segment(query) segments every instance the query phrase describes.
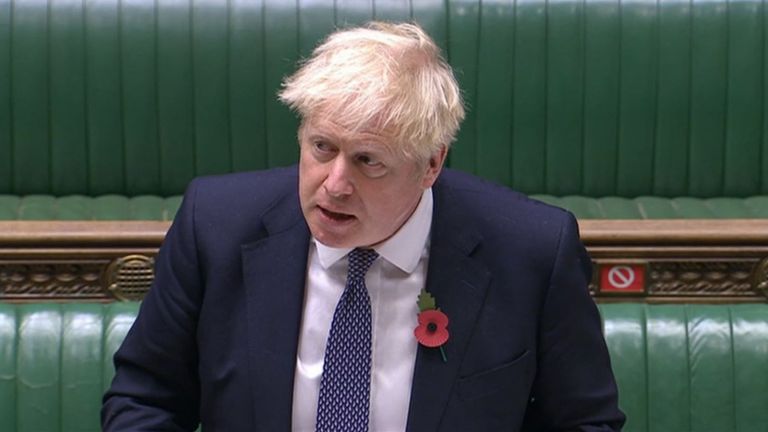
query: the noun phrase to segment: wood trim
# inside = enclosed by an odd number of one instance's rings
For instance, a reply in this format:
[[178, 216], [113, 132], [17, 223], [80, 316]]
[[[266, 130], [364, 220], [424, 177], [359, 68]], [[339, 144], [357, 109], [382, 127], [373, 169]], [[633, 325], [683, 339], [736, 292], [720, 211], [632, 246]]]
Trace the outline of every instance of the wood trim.
[[693, 246], [712, 245], [759, 245], [768, 246], [768, 219], [730, 219], [708, 220], [704, 219], [686, 220], [596, 220], [587, 219], [578, 221], [583, 242], [588, 246], [607, 245], [662, 245], [667, 246], [674, 245], [678, 246], [687, 245]]
[[[582, 240], [587, 246], [618, 245], [628, 246], [645, 245], [684, 246], [721, 245], [761, 245], [768, 248], [768, 219], [672, 220], [604, 220], [586, 219], [579, 221]], [[159, 245], [170, 225], [168, 221], [0, 221], [0, 247], [15, 245], [33, 246], [74, 245], [108, 245], [113, 246], [147, 244]]]
[[144, 245], [159, 247], [170, 225], [168, 221], [0, 221], [0, 247], [19, 246], [49, 247], [62, 246], [109, 246], [114, 247]]
[[[654, 303], [682, 302], [691, 303], [765, 302], [768, 297], [768, 220], [581, 220], [579, 224], [583, 241], [592, 257], [595, 271], [590, 288], [599, 302], [630, 301]], [[153, 260], [171, 222], [151, 221], [0, 221], [0, 301], [106, 301], [138, 299], [146, 292], [153, 277]], [[635, 292], [606, 288], [602, 278], [616, 266], [635, 266], [646, 282], [643, 289]]]

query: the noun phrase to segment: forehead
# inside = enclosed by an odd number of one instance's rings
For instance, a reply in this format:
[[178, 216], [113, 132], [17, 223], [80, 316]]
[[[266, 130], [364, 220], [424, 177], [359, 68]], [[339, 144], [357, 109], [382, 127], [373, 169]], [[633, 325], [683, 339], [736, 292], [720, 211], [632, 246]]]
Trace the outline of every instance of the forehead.
[[393, 134], [385, 129], [380, 129], [373, 127], [365, 127], [358, 130], [348, 128], [346, 126], [327, 118], [313, 118], [307, 120], [302, 123], [300, 133], [302, 139], [318, 138], [322, 138], [330, 140], [339, 145], [354, 144], [358, 144], [376, 147], [389, 152], [395, 153], [398, 147]]

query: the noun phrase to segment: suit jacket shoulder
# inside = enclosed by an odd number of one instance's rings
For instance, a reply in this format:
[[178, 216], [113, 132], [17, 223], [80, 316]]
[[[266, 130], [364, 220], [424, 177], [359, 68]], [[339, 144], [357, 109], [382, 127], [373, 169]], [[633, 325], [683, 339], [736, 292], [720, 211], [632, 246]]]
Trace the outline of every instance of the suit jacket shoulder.
[[[578, 237], [578, 228], [574, 216], [566, 210], [529, 198], [523, 194], [492, 182], [458, 171], [447, 169], [441, 175], [435, 187], [435, 218], [434, 222], [437, 226], [433, 232], [448, 233], [459, 241], [463, 241], [461, 232], [469, 230], [482, 240], [479, 245], [485, 251], [501, 254], [507, 258], [518, 251], [524, 251], [527, 258], [526, 266], [545, 273], [549, 273], [564, 230], [570, 230]], [[498, 263], [503, 266], [508, 266], [509, 260]]]
[[195, 178], [191, 183], [184, 198], [193, 202], [192, 206], [188, 205], [182, 207], [182, 211], [191, 211], [194, 215], [197, 233], [203, 237], [199, 239], [201, 245], [208, 245], [206, 235], [211, 236], [212, 243], [219, 244], [223, 237], [231, 239], [233, 244], [249, 243], [270, 234], [277, 233], [303, 222], [298, 196], [298, 171], [296, 166], [291, 167]]

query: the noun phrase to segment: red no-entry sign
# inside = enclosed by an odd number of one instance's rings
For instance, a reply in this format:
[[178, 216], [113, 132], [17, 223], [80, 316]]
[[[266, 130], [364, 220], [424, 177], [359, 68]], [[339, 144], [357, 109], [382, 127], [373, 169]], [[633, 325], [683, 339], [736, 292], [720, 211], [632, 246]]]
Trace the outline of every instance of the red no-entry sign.
[[640, 293], [644, 292], [645, 287], [645, 268], [641, 265], [618, 264], [614, 265], [601, 265], [601, 277], [600, 292], [627, 292]]

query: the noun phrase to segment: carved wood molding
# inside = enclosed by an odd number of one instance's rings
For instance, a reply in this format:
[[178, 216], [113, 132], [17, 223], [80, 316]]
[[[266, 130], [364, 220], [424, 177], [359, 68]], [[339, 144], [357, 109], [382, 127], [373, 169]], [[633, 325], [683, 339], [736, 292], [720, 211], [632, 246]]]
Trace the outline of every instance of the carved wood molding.
[[[599, 301], [696, 302], [765, 302], [768, 297], [768, 220], [583, 220], [579, 222], [582, 238], [593, 260], [594, 272], [590, 289]], [[0, 221], [0, 301], [97, 301], [138, 300], [148, 291], [153, 275], [154, 257], [170, 224], [166, 222], [144, 221], [114, 221], [102, 222], [80, 221]]]
[[0, 301], [22, 302], [47, 300], [58, 301], [96, 301], [139, 300], [147, 293], [153, 277], [154, 258], [169, 226], [170, 222], [144, 221], [0, 221]]

